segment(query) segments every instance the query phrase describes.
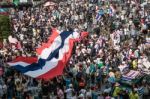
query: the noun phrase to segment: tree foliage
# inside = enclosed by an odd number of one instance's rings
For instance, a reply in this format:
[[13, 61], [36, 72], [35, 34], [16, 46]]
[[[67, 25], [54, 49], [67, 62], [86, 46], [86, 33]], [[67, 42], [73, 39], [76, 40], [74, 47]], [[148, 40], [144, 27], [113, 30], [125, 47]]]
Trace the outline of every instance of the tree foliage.
[[9, 16], [0, 15], [0, 39], [5, 39], [9, 36], [10, 32], [10, 23]]

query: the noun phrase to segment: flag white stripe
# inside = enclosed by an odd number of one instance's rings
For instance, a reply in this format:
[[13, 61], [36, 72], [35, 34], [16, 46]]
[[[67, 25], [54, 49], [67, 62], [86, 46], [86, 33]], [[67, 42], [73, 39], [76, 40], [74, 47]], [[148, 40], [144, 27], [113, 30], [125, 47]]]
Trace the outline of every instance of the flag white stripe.
[[64, 54], [69, 51], [69, 41], [72, 37], [73, 39], [73, 35], [71, 35], [67, 38], [66, 38], [65, 42], [64, 47], [59, 50], [59, 58], [58, 59], [54, 58], [51, 60], [46, 62], [45, 67], [44, 65], [42, 69], [40, 69], [33, 71], [26, 72], [25, 75], [27, 75], [35, 78], [46, 73], [52, 69], [56, 67], [59, 61], [62, 60]]
[[28, 66], [29, 65], [31, 64], [24, 62], [19, 61], [21, 62], [9, 63], [7, 63], [8, 65], [13, 66], [20, 65], [24, 67]]
[[43, 59], [47, 59], [49, 56], [51, 52], [52, 52], [60, 46], [62, 41], [60, 36], [58, 36], [53, 42], [51, 46], [49, 48], [45, 48], [42, 52], [40, 56], [39, 54], [39, 58]]

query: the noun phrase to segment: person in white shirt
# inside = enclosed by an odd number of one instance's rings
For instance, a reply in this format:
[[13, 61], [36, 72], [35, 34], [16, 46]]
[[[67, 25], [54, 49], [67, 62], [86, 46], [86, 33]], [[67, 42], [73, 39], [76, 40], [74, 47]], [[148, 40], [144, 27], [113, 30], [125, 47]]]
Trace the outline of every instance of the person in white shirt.
[[74, 85], [70, 84], [68, 89], [65, 90], [66, 95], [66, 99], [72, 99], [74, 91], [73, 86]]

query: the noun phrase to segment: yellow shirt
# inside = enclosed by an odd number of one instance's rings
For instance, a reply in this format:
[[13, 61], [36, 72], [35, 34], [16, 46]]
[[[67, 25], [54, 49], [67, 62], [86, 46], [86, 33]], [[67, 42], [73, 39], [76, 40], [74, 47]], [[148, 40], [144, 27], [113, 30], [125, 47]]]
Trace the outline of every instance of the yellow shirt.
[[130, 92], [129, 97], [131, 99], [139, 99], [139, 97], [137, 93], [133, 94], [133, 92]]
[[137, 68], [137, 64], [138, 64], [136, 60], [135, 59], [132, 63], [133, 68], [136, 69]]
[[113, 93], [114, 98], [115, 97], [118, 96], [119, 93], [121, 89], [119, 87], [115, 87], [115, 89]]

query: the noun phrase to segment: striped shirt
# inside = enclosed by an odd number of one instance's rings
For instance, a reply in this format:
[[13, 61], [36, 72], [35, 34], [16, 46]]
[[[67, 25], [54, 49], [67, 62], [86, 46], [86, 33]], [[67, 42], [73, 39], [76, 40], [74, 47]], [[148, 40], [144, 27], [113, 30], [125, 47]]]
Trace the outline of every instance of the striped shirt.
[[138, 92], [139, 96], [142, 96], [144, 93], [144, 89], [145, 88], [142, 87], [138, 88]]

